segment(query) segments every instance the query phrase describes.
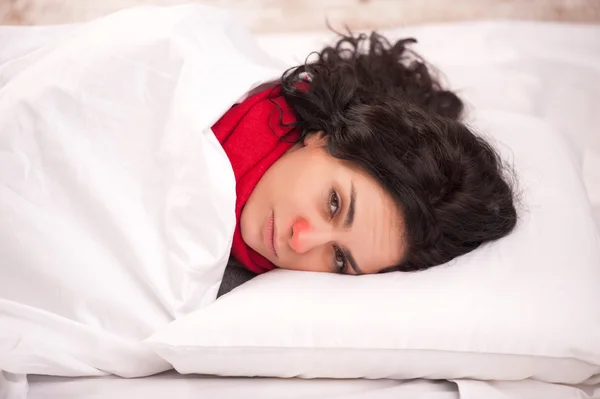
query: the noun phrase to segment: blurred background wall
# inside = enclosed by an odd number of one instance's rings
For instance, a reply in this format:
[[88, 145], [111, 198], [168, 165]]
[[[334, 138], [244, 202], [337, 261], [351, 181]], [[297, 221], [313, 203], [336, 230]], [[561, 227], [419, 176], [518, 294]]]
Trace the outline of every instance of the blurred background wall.
[[405, 26], [416, 24], [468, 20], [495, 19], [554, 21], [593, 23], [600, 23], [600, 0], [0, 0], [0, 24], [34, 25], [55, 24], [86, 21], [120, 9], [140, 4], [159, 4], [164, 5], [188, 3], [195, 1], [232, 10], [252, 31], [259, 33], [324, 29], [327, 21], [337, 29], [345, 25], [353, 29], [368, 29]]

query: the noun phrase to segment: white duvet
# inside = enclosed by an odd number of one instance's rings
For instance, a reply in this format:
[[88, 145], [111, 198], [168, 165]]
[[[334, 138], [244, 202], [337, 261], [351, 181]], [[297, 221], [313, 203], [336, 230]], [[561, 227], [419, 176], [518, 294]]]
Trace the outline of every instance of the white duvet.
[[[214, 301], [229, 254], [234, 225], [235, 181], [229, 161], [209, 128], [225, 110], [256, 84], [279, 75], [281, 71], [254, 49], [248, 35], [224, 12], [210, 8], [184, 6], [166, 9], [149, 7], [126, 11], [86, 24], [52, 31], [52, 36], [37, 35], [37, 41], [25, 40], [20, 35], [35, 35], [35, 30], [13, 29], [14, 41], [4, 39], [0, 48], [0, 339], [0, 369], [12, 373], [82, 376], [113, 374], [134, 378], [167, 370], [171, 367], [141, 344], [142, 340], [175, 318]], [[10, 45], [20, 40], [32, 44], [26, 48]]]

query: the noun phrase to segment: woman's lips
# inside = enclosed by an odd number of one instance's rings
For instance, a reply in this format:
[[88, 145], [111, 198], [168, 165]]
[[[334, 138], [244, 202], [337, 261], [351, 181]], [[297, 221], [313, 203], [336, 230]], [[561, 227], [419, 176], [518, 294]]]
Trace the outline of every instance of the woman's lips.
[[266, 248], [270, 250], [275, 257], [277, 257], [277, 253], [275, 243], [275, 229], [274, 214], [273, 212], [267, 220], [263, 229], [263, 240]]

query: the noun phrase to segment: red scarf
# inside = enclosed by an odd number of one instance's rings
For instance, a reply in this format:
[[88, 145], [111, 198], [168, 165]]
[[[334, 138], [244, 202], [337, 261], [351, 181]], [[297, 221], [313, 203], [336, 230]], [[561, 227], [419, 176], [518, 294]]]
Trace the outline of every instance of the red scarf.
[[281, 94], [280, 85], [262, 91], [251, 96], [239, 104], [235, 105], [222, 116], [212, 129], [227, 155], [231, 163], [236, 179], [236, 227], [234, 233], [232, 248], [232, 255], [243, 265], [248, 269], [259, 274], [274, 269], [274, 265], [249, 247], [243, 242], [240, 227], [240, 219], [242, 209], [256, 185], [268, 168], [288, 150], [292, 147], [299, 136], [297, 131], [283, 125], [295, 122], [295, 117], [291, 109]]

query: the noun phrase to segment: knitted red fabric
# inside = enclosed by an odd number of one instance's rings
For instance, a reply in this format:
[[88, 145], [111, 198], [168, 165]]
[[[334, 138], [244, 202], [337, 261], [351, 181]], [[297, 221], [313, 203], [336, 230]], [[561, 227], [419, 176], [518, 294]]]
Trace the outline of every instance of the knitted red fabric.
[[251, 96], [242, 102], [233, 106], [230, 110], [225, 113], [212, 129], [225, 151], [232, 165], [236, 180], [236, 218], [237, 222], [234, 234], [232, 248], [232, 255], [243, 265], [250, 270], [259, 274], [274, 269], [274, 265], [245, 244], [242, 239], [240, 224], [241, 212], [250, 195], [258, 182], [269, 167], [287, 151], [291, 148], [299, 136], [298, 132], [285, 125], [295, 121], [295, 117], [291, 109], [281, 94], [280, 86], [262, 91]]

